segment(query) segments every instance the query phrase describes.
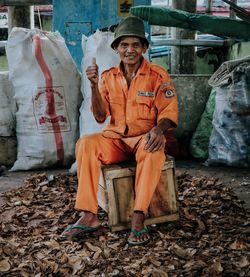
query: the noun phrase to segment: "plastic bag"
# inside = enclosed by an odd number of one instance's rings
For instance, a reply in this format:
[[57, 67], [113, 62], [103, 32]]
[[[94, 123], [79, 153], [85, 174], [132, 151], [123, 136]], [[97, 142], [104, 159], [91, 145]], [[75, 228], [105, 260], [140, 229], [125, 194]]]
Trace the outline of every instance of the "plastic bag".
[[238, 167], [250, 167], [250, 55], [244, 59], [226, 62], [214, 73], [209, 82], [216, 90], [216, 103], [213, 121], [213, 130], [210, 138], [209, 147], [209, 157], [207, 161], [208, 165], [214, 165], [223, 164]]

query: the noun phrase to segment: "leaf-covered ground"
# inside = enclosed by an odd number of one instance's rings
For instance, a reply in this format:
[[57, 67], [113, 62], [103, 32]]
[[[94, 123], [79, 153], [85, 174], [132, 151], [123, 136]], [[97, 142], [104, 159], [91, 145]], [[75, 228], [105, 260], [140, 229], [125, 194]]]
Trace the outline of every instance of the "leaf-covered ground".
[[[146, 246], [134, 247], [128, 247], [127, 242], [128, 232], [111, 233], [106, 225], [97, 233], [86, 236], [80, 241], [66, 241], [60, 239], [60, 235], [67, 225], [76, 221], [79, 217], [79, 212], [74, 210], [74, 202], [77, 184], [76, 176], [64, 175], [59, 175], [52, 177], [45, 174], [36, 174], [27, 179], [22, 188], [5, 193], [6, 203], [0, 210], [0, 276], [129, 276], [154, 276], [158, 277], [197, 276], [213, 276], [238, 277], [250, 276], [250, 254], [249, 249], [250, 241], [250, 228], [249, 213], [243, 208], [242, 203], [229, 188], [223, 186], [221, 182], [212, 178], [198, 177], [183, 174], [177, 177], [179, 194], [178, 199], [181, 219], [177, 222], [173, 222], [151, 227], [151, 234], [152, 240]], [[103, 222], [107, 221], [106, 214], [100, 210], [99, 215]]]

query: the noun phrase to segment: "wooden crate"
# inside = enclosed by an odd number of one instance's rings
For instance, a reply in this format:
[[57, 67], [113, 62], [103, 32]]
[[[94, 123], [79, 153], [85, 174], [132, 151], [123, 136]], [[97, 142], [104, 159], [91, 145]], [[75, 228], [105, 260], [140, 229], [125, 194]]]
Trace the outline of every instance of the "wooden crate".
[[[133, 211], [134, 203], [134, 194], [135, 166], [135, 162], [127, 162], [118, 164], [102, 166], [102, 173], [101, 175], [98, 193], [98, 202], [100, 207], [108, 213], [108, 217], [109, 225], [112, 231], [117, 231], [130, 228], [130, 222]], [[177, 188], [175, 176], [175, 168], [174, 159], [170, 157], [165, 163], [161, 173], [161, 177], [154, 194], [149, 209], [149, 217], [145, 220], [145, 224], [148, 225], [178, 220], [179, 216], [178, 208], [176, 199], [177, 197]]]

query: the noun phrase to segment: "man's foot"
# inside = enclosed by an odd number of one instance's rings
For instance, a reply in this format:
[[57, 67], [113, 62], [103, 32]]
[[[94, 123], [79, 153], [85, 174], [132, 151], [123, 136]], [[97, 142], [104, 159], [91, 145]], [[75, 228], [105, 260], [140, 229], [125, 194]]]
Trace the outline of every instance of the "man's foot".
[[97, 214], [94, 214], [90, 212], [84, 212], [84, 214], [75, 224], [71, 225], [68, 226], [61, 235], [62, 238], [78, 238], [83, 235], [87, 233], [93, 232], [99, 229], [101, 225], [101, 223], [98, 218]]
[[130, 235], [128, 239], [128, 244], [132, 246], [141, 245], [145, 244], [146, 243], [150, 240], [150, 237], [148, 229], [146, 228], [144, 224], [145, 216], [143, 213], [144, 212], [134, 212], [132, 218], [131, 231]]

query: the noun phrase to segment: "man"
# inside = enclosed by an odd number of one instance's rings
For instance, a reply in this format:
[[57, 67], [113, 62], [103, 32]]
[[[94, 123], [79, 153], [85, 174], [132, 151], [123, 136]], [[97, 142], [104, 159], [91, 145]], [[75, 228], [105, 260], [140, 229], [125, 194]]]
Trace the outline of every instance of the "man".
[[131, 245], [139, 245], [148, 242], [150, 238], [148, 230], [144, 225], [144, 220], [152, 197], [159, 180], [165, 157], [164, 149], [166, 140], [164, 135], [166, 131], [177, 126], [177, 99], [173, 83], [166, 71], [158, 65], [149, 62], [142, 56], [147, 50], [149, 43], [145, 36], [143, 21], [137, 17], [129, 16], [122, 21], [115, 30], [115, 36], [111, 46], [120, 57], [121, 61], [119, 65], [103, 72], [100, 83], [99, 80], [98, 66], [95, 60], [86, 70], [86, 74], [90, 82], [92, 93], [92, 111], [97, 122], [102, 123], [109, 116], [111, 117], [109, 125], [100, 133], [85, 136], [79, 139], [76, 146], [77, 171], [79, 184], [76, 200], [76, 209], [84, 211], [84, 215], [73, 225], [69, 227], [62, 234], [67, 237], [78, 237], [98, 229], [101, 224], [97, 215], [98, 204], [97, 195], [101, 164], [111, 164], [134, 158], [137, 162], [135, 186], [135, 203], [131, 226], [131, 232], [127, 242]]

